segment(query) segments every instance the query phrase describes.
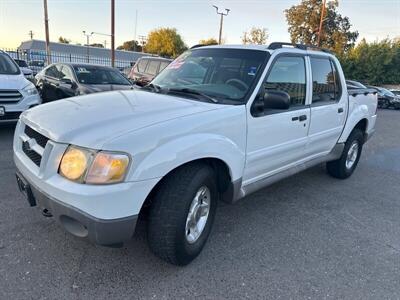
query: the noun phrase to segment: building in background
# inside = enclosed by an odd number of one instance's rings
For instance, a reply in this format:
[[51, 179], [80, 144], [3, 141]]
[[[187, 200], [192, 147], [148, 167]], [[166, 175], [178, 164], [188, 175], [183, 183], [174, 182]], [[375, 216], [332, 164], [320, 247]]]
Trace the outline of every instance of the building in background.
[[[68, 62], [87, 63], [111, 66], [111, 49], [105, 48], [94, 47], [60, 43], [50, 42], [51, 58], [51, 62]], [[12, 57], [17, 58], [24, 59], [27, 61], [46, 61], [46, 48], [45, 41], [35, 39], [23, 42], [16, 51], [8, 51]], [[115, 52], [115, 67], [122, 68], [130, 66], [142, 56], [150, 56], [146, 53], [117, 50]]]

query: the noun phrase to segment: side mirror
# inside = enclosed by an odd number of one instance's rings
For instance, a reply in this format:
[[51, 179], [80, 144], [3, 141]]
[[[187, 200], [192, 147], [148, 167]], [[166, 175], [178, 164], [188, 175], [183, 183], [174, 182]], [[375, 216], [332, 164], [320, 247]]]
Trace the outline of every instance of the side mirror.
[[283, 91], [266, 91], [264, 94], [263, 98], [264, 102], [264, 108], [267, 109], [276, 109], [285, 110], [289, 109], [290, 105], [290, 95], [287, 93]]

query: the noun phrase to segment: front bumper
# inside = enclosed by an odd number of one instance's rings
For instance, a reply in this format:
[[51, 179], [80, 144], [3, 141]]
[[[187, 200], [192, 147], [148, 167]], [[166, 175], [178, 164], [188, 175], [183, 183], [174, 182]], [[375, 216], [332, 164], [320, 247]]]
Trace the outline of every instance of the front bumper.
[[64, 229], [73, 235], [80, 238], [87, 239], [96, 244], [106, 246], [119, 244], [129, 240], [133, 236], [135, 229], [138, 216], [136, 215], [122, 218], [106, 220], [94, 217], [80, 210], [55, 199], [37, 188], [29, 182], [17, 171], [17, 176], [18, 184], [21, 190], [21, 181], [26, 183], [24, 189], [24, 193], [28, 188], [31, 196], [30, 202], [31, 206], [38, 206], [42, 211], [46, 211], [47, 214], [51, 214]]

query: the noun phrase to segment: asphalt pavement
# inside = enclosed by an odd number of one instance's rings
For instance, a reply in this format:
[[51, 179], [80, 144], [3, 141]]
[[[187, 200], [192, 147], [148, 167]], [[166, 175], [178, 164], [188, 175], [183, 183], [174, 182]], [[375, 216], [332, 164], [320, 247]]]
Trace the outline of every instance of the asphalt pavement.
[[205, 249], [193, 263], [185, 267], [178, 267], [167, 264], [152, 255], [146, 243], [145, 223], [140, 225], [134, 238], [122, 248], [115, 249], [96, 246], [76, 238], [65, 232], [53, 219], [43, 217], [38, 209], [30, 207], [17, 189], [12, 152], [13, 126], [0, 127], [0, 299], [182, 299], [237, 299], [241, 298], [260, 299], [400, 299], [400, 111], [379, 110], [376, 135], [365, 145], [357, 170], [350, 179], [340, 180], [328, 177], [323, 164], [277, 183], [231, 205], [221, 203], [218, 208], [213, 230]]

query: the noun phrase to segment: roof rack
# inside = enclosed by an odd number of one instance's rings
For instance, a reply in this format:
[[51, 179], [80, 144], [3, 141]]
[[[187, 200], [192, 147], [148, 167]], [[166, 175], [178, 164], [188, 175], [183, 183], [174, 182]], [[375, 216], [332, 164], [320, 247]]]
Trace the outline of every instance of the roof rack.
[[282, 48], [285, 46], [291, 46], [291, 47], [303, 50], [314, 50], [321, 51], [327, 53], [332, 53], [330, 50], [323, 48], [311, 45], [301, 44], [292, 43], [282, 42], [274, 42], [270, 44], [269, 43], [268, 49], [270, 50], [274, 50]]

